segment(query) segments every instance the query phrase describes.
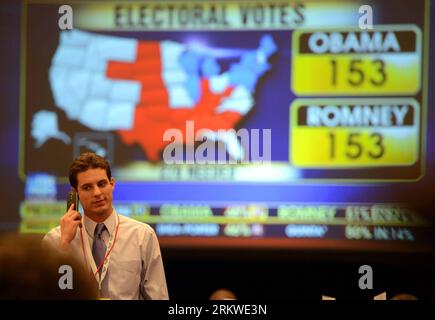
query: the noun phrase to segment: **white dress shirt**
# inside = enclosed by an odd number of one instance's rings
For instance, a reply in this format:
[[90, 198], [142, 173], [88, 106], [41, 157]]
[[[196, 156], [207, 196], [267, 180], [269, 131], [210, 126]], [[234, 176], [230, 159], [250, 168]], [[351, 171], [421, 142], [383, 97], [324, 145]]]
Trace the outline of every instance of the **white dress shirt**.
[[[119, 214], [119, 230], [110, 255], [110, 262], [107, 273], [102, 283], [102, 297], [113, 299], [157, 299], [164, 300], [169, 299], [161, 253], [157, 237], [153, 229], [148, 225]], [[115, 232], [117, 222], [116, 213], [114, 209], [112, 213], [104, 222], [106, 229], [102, 234], [102, 238], [108, 250], [109, 239]], [[94, 232], [97, 223], [84, 215], [82, 220], [84, 227], [82, 231], [84, 241], [89, 241], [90, 249], [92, 247]], [[43, 244], [59, 250], [60, 234], [60, 225], [47, 233], [43, 239]], [[70, 245], [71, 253], [78, 256], [80, 260], [85, 261], [81, 241], [80, 228], [77, 228], [77, 233]]]

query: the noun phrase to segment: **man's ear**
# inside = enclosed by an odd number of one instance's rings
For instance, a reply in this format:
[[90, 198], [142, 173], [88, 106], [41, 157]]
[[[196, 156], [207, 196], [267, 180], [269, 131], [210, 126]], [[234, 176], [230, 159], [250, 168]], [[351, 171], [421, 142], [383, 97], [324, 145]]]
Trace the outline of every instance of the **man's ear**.
[[114, 189], [115, 186], [115, 181], [113, 177], [111, 177], [110, 179], [110, 183]]

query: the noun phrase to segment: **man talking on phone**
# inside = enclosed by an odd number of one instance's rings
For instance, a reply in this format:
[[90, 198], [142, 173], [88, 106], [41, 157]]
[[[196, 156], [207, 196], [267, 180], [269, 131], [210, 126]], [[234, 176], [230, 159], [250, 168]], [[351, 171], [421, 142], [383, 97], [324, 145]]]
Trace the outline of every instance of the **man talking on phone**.
[[113, 299], [169, 299], [160, 247], [154, 230], [148, 225], [118, 214], [112, 206], [112, 196], [115, 185], [109, 164], [105, 159], [93, 153], [83, 153], [72, 162], [69, 171], [69, 181], [72, 188], [77, 194], [84, 213], [83, 218], [73, 203], [60, 221], [60, 225], [46, 234], [43, 240], [43, 244], [61, 251], [74, 254], [81, 258], [99, 290], [100, 298]]

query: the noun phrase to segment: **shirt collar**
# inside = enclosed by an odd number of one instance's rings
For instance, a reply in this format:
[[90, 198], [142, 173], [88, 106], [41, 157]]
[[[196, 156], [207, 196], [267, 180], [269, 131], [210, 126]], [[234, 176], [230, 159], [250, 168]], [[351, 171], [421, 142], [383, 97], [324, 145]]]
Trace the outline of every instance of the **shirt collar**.
[[[101, 223], [104, 223], [108, 231], [110, 236], [113, 234], [116, 226], [116, 213], [115, 209], [113, 209], [111, 214]], [[93, 238], [95, 229], [98, 223], [94, 221], [85, 215], [83, 215], [83, 221], [86, 231], [91, 238]]]

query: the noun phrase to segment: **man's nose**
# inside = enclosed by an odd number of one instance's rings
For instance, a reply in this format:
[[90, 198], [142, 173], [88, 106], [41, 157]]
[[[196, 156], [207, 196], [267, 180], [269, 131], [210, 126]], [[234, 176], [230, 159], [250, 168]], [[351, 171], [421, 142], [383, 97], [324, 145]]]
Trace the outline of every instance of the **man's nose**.
[[102, 194], [102, 193], [99, 187], [95, 187], [94, 190], [94, 196], [98, 197], [98, 196]]

